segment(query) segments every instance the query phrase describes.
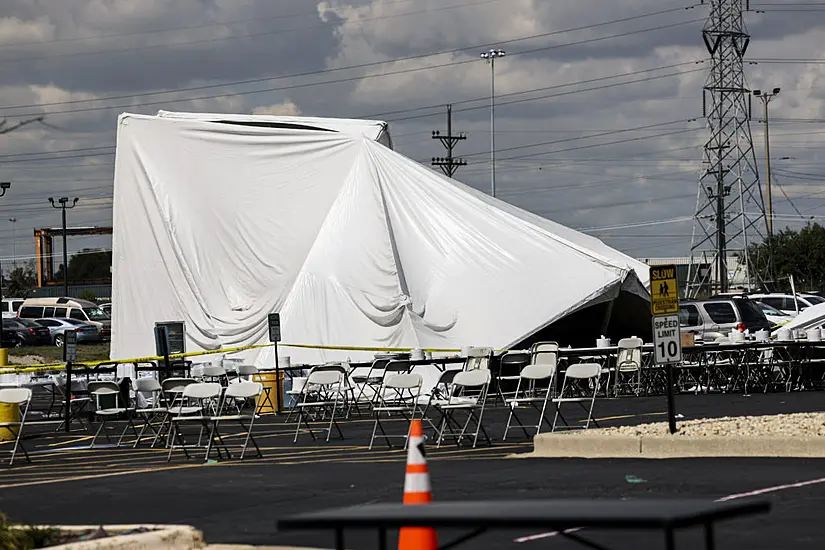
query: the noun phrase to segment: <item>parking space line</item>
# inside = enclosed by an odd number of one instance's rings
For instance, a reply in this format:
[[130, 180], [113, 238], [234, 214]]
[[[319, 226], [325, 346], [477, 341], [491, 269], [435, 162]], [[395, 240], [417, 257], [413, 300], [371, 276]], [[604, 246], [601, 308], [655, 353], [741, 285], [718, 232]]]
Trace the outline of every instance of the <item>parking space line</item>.
[[101, 474], [77, 476], [66, 477], [58, 479], [41, 480], [13, 483], [0, 485], [0, 489], [6, 489], [40, 485], [61, 483], [120, 476], [173, 470], [180, 469], [202, 467], [204, 464], [187, 464], [183, 465], [178, 465], [162, 467], [137, 469], [114, 472], [109, 472]]

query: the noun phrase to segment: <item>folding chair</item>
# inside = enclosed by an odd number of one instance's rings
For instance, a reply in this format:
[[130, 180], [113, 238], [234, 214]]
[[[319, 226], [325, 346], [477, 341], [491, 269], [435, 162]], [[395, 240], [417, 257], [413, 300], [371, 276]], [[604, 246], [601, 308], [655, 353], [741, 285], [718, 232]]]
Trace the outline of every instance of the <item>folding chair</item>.
[[508, 351], [500, 359], [497, 375], [494, 377], [496, 390], [495, 404], [499, 402], [499, 398], [503, 404], [507, 402], [507, 396], [514, 396], [515, 394], [512, 390], [512, 385], [510, 391], [505, 391], [502, 387], [502, 383], [517, 384], [521, 377], [520, 373], [522, 368], [530, 364], [531, 357], [529, 353], [514, 351]]
[[[183, 450], [187, 458], [191, 458], [187, 449], [202, 447], [201, 440], [204, 432], [211, 433], [211, 419], [220, 409], [219, 402], [223, 387], [217, 382], [187, 384], [183, 389], [180, 404], [169, 407], [170, 422], [169, 443], [169, 453], [166, 461], [171, 461], [173, 450], [178, 448]], [[187, 445], [180, 426], [186, 422], [194, 422], [201, 425], [197, 445]], [[175, 445], [175, 440], [180, 441], [180, 445]], [[209, 459], [207, 453], [205, 460]]]
[[[420, 395], [419, 400], [419, 406], [423, 405], [422, 416], [424, 420], [433, 430], [435, 435], [434, 439], [437, 441], [440, 436], [440, 427], [444, 419], [444, 415], [439, 406], [449, 404], [449, 400], [453, 390], [453, 382], [456, 375], [463, 371], [457, 370], [445, 370], [441, 374], [438, 380], [429, 393]], [[439, 414], [438, 419], [434, 421], [430, 417], [430, 410], [433, 410]]]
[[[166, 406], [162, 406], [162, 386], [155, 378], [151, 377], [137, 379], [135, 382], [135, 390], [136, 408], [134, 412], [137, 416], [141, 417], [144, 423], [132, 448], [136, 448], [140, 443], [147, 428], [153, 432], [154, 436], [151, 447], [154, 448], [160, 436], [168, 410]], [[150, 394], [149, 407], [141, 407], [139, 401], [144, 394]], [[151, 423], [159, 417], [161, 420], [161, 426], [156, 429]]]
[[[456, 437], [456, 445], [460, 446], [465, 434], [469, 437], [473, 435], [473, 449], [476, 446], [479, 432], [483, 433], [487, 442], [491, 445], [491, 441], [482, 423], [484, 410], [491, 377], [490, 371], [483, 369], [473, 369], [473, 370], [457, 372], [453, 380], [453, 389], [447, 403], [436, 405], [443, 415], [437, 447], [440, 447], [441, 443], [445, 437]], [[462, 426], [454, 418], [458, 411], [466, 413], [467, 417]], [[475, 424], [475, 432], [471, 434], [466, 434], [468, 428], [473, 420]], [[468, 391], [477, 392], [474, 396], [464, 394]], [[462, 429], [458, 434], [453, 427]], [[449, 435], [444, 431], [449, 430]]]
[[[382, 436], [386, 441], [390, 449], [393, 449], [390, 438], [405, 438], [405, 450], [408, 442], [411, 422], [416, 416], [423, 378], [419, 373], [391, 373], [386, 375], [379, 394], [377, 404], [373, 407], [374, 425], [369, 446], [371, 451], [376, 434], [376, 430], [380, 429]], [[395, 413], [407, 420], [407, 429], [405, 435], [388, 435], [380, 419], [383, 412], [390, 416]]]
[[333, 425], [337, 430], [342, 440], [343, 435], [339, 425], [335, 419], [335, 415], [341, 403], [343, 395], [343, 373], [339, 370], [318, 370], [317, 368], [310, 371], [299, 401], [296, 405], [298, 412], [295, 435], [293, 442], [296, 442], [301, 431], [301, 422], [305, 425], [313, 440], [317, 439], [310, 424], [315, 418], [309, 419], [313, 415], [317, 415], [318, 422], [324, 421], [325, 415], [329, 414], [329, 427], [319, 430], [327, 432], [326, 442], [328, 442], [331, 436]]
[[31, 464], [31, 460], [21, 441], [27, 415], [32, 396], [32, 390], [28, 388], [5, 388], [0, 390], [0, 404], [19, 406], [21, 412], [19, 421], [14, 421], [0, 422], [0, 429], [6, 430], [15, 438], [15, 442], [10, 454], [9, 466], [12, 466], [18, 449], [22, 450], [27, 461]]
[[616, 377], [615, 382], [615, 393], [618, 397], [621, 388], [626, 388], [632, 392], [635, 396], [639, 396], [641, 391], [642, 355], [643, 340], [639, 338], [633, 337], [619, 339], [615, 373]]
[[[65, 374], [52, 375], [54, 395], [61, 399], [60, 415], [62, 419], [55, 431], [60, 431], [63, 427], [65, 423], [65, 408], [69, 406], [69, 423], [76, 419], [84, 430], [88, 430], [88, 426], [84, 423], [82, 413], [87, 412], [87, 408], [91, 403], [91, 399], [88, 395], [88, 391], [81, 381], [77, 380], [71, 380], [71, 403], [67, 403], [66, 380]], [[51, 405], [47, 414], [51, 413], [52, 407]]]
[[494, 352], [493, 348], [485, 347], [471, 347], [468, 352], [468, 356], [465, 365], [464, 370], [468, 371], [477, 369], [486, 370], [490, 370], [490, 363]]
[[[138, 437], [138, 432], [134, 424], [130, 413], [133, 411], [127, 404], [121, 404], [121, 400], [120, 387], [117, 383], [109, 381], [91, 381], [88, 386], [90, 395], [95, 399], [95, 410], [92, 414], [100, 419], [100, 425], [94, 435], [89, 447], [90, 449], [94, 447], [97, 438], [102, 430], [106, 438], [107, 442], [112, 443], [105, 429], [107, 420], [113, 419], [115, 420], [119, 417], [124, 416], [127, 421], [118, 439], [116, 446], [119, 447], [128, 428], [131, 427], [136, 437]], [[114, 407], [105, 407], [101, 406], [101, 398], [112, 398], [114, 401]]]
[[[597, 363], [580, 363], [569, 365], [566, 370], [559, 397], [552, 399], [556, 409], [552, 430], [557, 430], [557, 421], [560, 416], [566, 428], [572, 429], [578, 427], [569, 425], [560, 411], [562, 403], [578, 403], [588, 414], [584, 429], [588, 428], [591, 421], [599, 428], [598, 424], [592, 416], [592, 412], [594, 407], [595, 398], [599, 388], [599, 381], [602, 371], [602, 366]], [[565, 397], [565, 389], [574, 390], [577, 383], [588, 382], [592, 387], [592, 393], [589, 397], [585, 396], [573, 397]], [[589, 408], [585, 405], [589, 400]]]
[[[249, 441], [253, 444], [259, 458], [263, 456], [260, 449], [251, 434], [256, 416], [254, 408], [252, 414], [244, 415], [240, 411], [234, 415], [227, 415], [223, 413], [228, 401], [236, 399], [246, 401], [253, 398], [256, 403], [264, 387], [260, 383], [243, 381], [230, 384], [226, 389], [223, 402], [217, 416], [211, 417], [212, 427], [206, 453], [208, 460], [211, 448], [217, 438], [228, 457], [231, 458], [228, 447], [223, 441], [218, 430], [218, 423], [224, 421], [237, 421], [246, 432], [246, 436], [241, 447], [240, 460], [243, 460]], [[248, 426], [244, 423], [244, 419], [249, 421]]]
[[[552, 425], [545, 415], [548, 401], [552, 391], [556, 369], [556, 364], [533, 364], [525, 367], [521, 371], [514, 398], [507, 401], [510, 410], [503, 438], [505, 441], [511, 425], [511, 421], [514, 417], [527, 438], [529, 433], [516, 412], [517, 408], [523, 404], [529, 405], [540, 413], [536, 426], [536, 436], [540, 433], [541, 426], [543, 421], [552, 429]], [[546, 387], [539, 387], [539, 382], [547, 381]]]
[[371, 403], [383, 380], [385, 368], [390, 361], [387, 359], [375, 359], [365, 374], [356, 371], [363, 370], [363, 367], [356, 367], [351, 375], [352, 382], [360, 387], [360, 390], [356, 396], [356, 401], [361, 402], [366, 391], [370, 389], [370, 393], [366, 397], [366, 402]]

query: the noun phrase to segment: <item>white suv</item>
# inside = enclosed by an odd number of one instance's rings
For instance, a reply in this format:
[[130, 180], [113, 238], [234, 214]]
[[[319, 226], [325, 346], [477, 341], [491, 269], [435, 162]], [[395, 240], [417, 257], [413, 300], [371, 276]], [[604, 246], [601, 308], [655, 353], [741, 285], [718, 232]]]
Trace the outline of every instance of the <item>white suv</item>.
[[800, 312], [809, 307], [818, 304], [825, 303], [825, 299], [816, 295], [796, 293], [796, 305], [794, 302], [794, 295], [789, 293], [771, 293], [769, 294], [753, 294], [747, 295], [750, 299], [764, 303], [790, 316], [795, 316]]

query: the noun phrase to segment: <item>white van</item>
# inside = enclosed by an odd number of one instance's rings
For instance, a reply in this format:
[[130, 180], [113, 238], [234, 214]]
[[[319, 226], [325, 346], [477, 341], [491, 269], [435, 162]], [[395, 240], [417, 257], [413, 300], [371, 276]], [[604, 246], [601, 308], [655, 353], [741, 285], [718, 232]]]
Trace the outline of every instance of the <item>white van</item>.
[[61, 297], [62, 298], [36, 298], [26, 299], [20, 307], [16, 317], [29, 319], [52, 318], [69, 318], [87, 322], [100, 328], [100, 339], [108, 340], [111, 336], [111, 318], [94, 303], [85, 300]]
[[3, 318], [12, 318], [16, 317], [17, 312], [23, 303], [25, 299], [23, 298], [3, 298], [0, 304], [0, 309]]

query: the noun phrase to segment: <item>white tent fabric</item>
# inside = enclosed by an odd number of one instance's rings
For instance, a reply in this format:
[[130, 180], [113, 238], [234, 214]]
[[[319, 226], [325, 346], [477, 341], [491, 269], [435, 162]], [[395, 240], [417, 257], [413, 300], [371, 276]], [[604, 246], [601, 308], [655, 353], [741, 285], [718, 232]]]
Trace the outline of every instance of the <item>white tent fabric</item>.
[[[647, 297], [647, 266], [604, 245], [600, 241], [524, 211], [443, 176], [387, 148], [361, 133], [215, 123], [195, 117], [164, 117], [124, 114], [119, 119], [114, 194], [112, 359], [144, 356], [154, 351], [153, 323], [183, 319], [187, 326], [187, 352], [267, 343], [267, 314], [280, 311], [285, 343], [335, 346], [458, 348], [468, 345], [510, 346], [574, 311], [616, 297], [621, 289]], [[293, 363], [369, 358], [373, 353], [287, 348]], [[246, 352], [243, 356], [259, 365], [272, 365], [271, 349]]]
[[158, 116], [164, 118], [171, 118], [208, 121], [216, 122], [223, 121], [235, 123], [279, 125], [293, 127], [307, 127], [354, 135], [360, 135], [389, 147], [392, 148], [392, 142], [387, 122], [379, 121], [352, 119], [336, 119], [313, 117], [303, 117], [268, 115], [229, 114], [176, 112], [160, 110]]

